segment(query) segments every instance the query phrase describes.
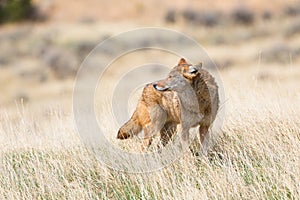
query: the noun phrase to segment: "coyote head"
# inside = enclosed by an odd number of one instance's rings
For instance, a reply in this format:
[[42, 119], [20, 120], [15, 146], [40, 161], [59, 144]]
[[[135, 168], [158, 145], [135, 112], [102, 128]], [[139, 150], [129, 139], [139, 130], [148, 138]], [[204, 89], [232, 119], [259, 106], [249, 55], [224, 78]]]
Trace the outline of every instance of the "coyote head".
[[177, 66], [174, 67], [169, 74], [167, 78], [157, 82], [153, 83], [153, 86], [156, 90], [161, 91], [166, 91], [171, 90], [179, 92], [181, 92], [187, 88], [188, 87], [190, 87], [190, 84], [193, 78], [197, 76], [200, 72], [198, 71], [201, 69], [202, 65], [201, 63], [197, 65], [188, 64], [185, 60], [186, 59], [181, 58]]
[[200, 70], [202, 67], [202, 63], [201, 63], [194, 65], [187, 63], [185, 59], [183, 58], [182, 57], [179, 61], [178, 65], [173, 68], [170, 73], [174, 72], [172, 71], [177, 71], [182, 74], [185, 78], [191, 80], [198, 75]]

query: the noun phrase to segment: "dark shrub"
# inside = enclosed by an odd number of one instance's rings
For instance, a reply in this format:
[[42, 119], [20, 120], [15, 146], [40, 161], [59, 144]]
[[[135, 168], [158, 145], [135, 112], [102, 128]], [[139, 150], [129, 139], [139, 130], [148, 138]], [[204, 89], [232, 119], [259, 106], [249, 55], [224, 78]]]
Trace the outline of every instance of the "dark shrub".
[[89, 41], [79, 41], [72, 47], [76, 56], [81, 63], [88, 55], [97, 45], [97, 42]]
[[211, 12], [206, 12], [189, 9], [187, 9], [183, 11], [182, 15], [186, 22], [187, 21], [189, 23], [198, 25], [213, 26], [219, 24], [220, 20], [220, 14], [217, 12], [209, 11]]
[[0, 22], [4, 23], [5, 22], [13, 22], [22, 20], [30, 18], [35, 10], [34, 9], [31, 3], [31, 0], [4, 0], [0, 1]]
[[269, 11], [264, 11], [262, 15], [262, 19], [265, 20], [270, 20], [272, 17], [272, 13]]
[[175, 23], [176, 21], [176, 14], [175, 10], [171, 9], [169, 9], [166, 14], [165, 17], [165, 21], [169, 23]]
[[201, 16], [201, 20], [204, 25], [209, 26], [214, 26], [218, 24], [219, 24], [220, 15], [218, 13], [214, 12], [203, 12]]
[[290, 58], [295, 55], [294, 50], [290, 47], [284, 43], [276, 43], [274, 44], [263, 51], [262, 56], [262, 60], [265, 62], [270, 63], [268, 62], [275, 63], [280, 63], [282, 64], [290, 62]]
[[76, 56], [69, 51], [65, 50], [61, 48], [51, 47], [47, 47], [42, 53], [41, 58], [43, 63], [52, 71], [56, 78], [61, 79], [62, 79], [75, 76], [77, 70], [79, 66], [78, 59]]
[[194, 10], [189, 9], [185, 9], [182, 14], [185, 20], [192, 22], [196, 21], [197, 19], [198, 12]]
[[297, 4], [287, 6], [284, 11], [285, 15], [290, 16], [298, 16], [300, 13], [300, 3], [295, 3]]
[[232, 14], [233, 21], [236, 23], [247, 25], [251, 25], [254, 21], [254, 15], [253, 11], [247, 8], [243, 7], [239, 7], [233, 10], [231, 16]]

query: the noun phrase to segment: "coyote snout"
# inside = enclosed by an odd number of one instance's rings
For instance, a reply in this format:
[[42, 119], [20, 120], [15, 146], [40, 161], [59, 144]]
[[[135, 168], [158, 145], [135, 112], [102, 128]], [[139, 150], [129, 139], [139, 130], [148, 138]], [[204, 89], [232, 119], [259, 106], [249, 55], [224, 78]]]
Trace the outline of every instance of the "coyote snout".
[[176, 76], [170, 76], [166, 79], [153, 84], [153, 87], [157, 90], [162, 92], [163, 91], [173, 91], [171, 90], [178, 92], [182, 92], [187, 86], [188, 88], [188, 83], [178, 72], [178, 75]]
[[187, 66], [187, 68], [182, 68], [183, 72], [181, 73], [177, 71], [171, 71], [168, 77], [165, 79], [158, 82], [153, 83], [153, 87], [157, 90], [162, 92], [163, 91], [172, 91], [181, 92], [188, 87], [191, 87], [190, 83], [191, 83], [188, 78], [193, 78], [199, 73], [198, 71], [198, 67], [200, 67], [200, 65], [195, 65], [197, 66], [189, 65], [191, 66]]
[[161, 85], [163, 86], [156, 84], [158, 83], [154, 83], [153, 86], [156, 90], [161, 91], [169, 91], [170, 89], [170, 87], [166, 85]]

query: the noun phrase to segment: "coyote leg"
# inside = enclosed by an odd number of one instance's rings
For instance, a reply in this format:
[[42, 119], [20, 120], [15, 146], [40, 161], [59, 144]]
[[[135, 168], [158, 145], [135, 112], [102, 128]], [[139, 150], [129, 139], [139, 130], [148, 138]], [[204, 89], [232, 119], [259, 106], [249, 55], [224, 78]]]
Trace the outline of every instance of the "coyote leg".
[[200, 125], [199, 129], [200, 139], [201, 144], [203, 144], [203, 142], [205, 138], [208, 134], [208, 132], [209, 126], [205, 125]]
[[147, 125], [144, 129], [144, 141], [142, 145], [142, 149], [144, 150], [150, 146], [152, 141], [153, 136], [160, 132], [160, 131], [163, 127], [165, 123], [167, 115], [164, 109], [159, 106], [153, 106], [149, 108], [149, 113], [151, 120], [150, 124]]
[[201, 125], [200, 124], [199, 131], [201, 144], [201, 148], [203, 155], [207, 155], [207, 147], [208, 143], [207, 143], [209, 135], [209, 130], [208, 132], [209, 126]]
[[183, 125], [179, 124], [177, 127], [178, 133], [180, 133], [181, 137], [182, 150], [185, 151], [189, 146], [189, 129], [187, 129], [181, 126]]
[[161, 135], [160, 140], [162, 145], [165, 146], [166, 146], [172, 137], [176, 130], [176, 124], [172, 123], [173, 122], [169, 122], [165, 124], [163, 128], [160, 132], [160, 137]]
[[153, 138], [151, 137], [147, 137], [149, 138], [144, 138], [143, 142], [142, 143], [142, 151], [145, 151], [147, 149], [149, 149], [147, 148], [151, 145]]

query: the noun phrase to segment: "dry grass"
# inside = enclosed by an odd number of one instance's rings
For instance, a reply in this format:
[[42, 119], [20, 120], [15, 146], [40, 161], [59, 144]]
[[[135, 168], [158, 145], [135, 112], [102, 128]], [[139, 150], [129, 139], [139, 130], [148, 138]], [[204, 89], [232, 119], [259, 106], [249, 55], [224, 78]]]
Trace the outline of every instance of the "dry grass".
[[[0, 105], [0, 199], [300, 199], [300, 87], [299, 82], [300, 74], [298, 45], [300, 41], [299, 35], [286, 36], [286, 32], [296, 25], [298, 17], [259, 22], [250, 27], [231, 26], [224, 31], [223, 26], [208, 29], [183, 24], [167, 25], [163, 23], [164, 9], [155, 9], [160, 2], [156, 1], [125, 3], [117, 7], [103, 1], [97, 1], [106, 12], [101, 12], [98, 6], [90, 6], [96, 0], [90, 0], [84, 3], [76, 2], [70, 11], [65, 11], [70, 2], [54, 0], [43, 8], [52, 15], [49, 16], [50, 23], [31, 25], [9, 25], [1, 29], [1, 48], [6, 50], [0, 58], [0, 88], [1, 92]], [[218, 133], [209, 149], [208, 156], [196, 156], [189, 154], [159, 171], [141, 174], [135, 174], [116, 171], [99, 162], [83, 145], [78, 136], [71, 114], [71, 95], [74, 82], [72, 78], [58, 81], [46, 70], [38, 53], [41, 41], [50, 41], [51, 45], [72, 52], [78, 44], [96, 44], [106, 37], [138, 26], [139, 22], [144, 26], [149, 19], [149, 25], [157, 25], [182, 31], [203, 44], [213, 59], [222, 67], [223, 62], [229, 61], [229, 66], [220, 71], [226, 93], [226, 117], [222, 130]], [[171, 67], [176, 59], [165, 56], [160, 51], [158, 57], [146, 51], [147, 55], [137, 54], [115, 63], [117, 71], [106, 71], [108, 79], [103, 81], [112, 83], [125, 71], [146, 61], [148, 56]], [[130, 140], [118, 142], [114, 139], [116, 135], [115, 124], [107, 119], [105, 110], [109, 107], [97, 100], [100, 113], [109, 131], [107, 137], [115, 144], [122, 146], [126, 149], [134, 149], [135, 144]], [[177, 9], [213, 7], [216, 2], [207, 3], [196, 1], [188, 2], [180, 0], [174, 4], [164, 2], [160, 7]], [[245, 5], [259, 12], [264, 12], [270, 5], [257, 0], [249, 0]], [[270, 11], [276, 14], [289, 4], [284, 1], [276, 1]], [[218, 9], [229, 12], [234, 6], [227, 6], [228, 2], [217, 0]], [[288, 47], [273, 53], [274, 40]], [[103, 57], [96, 57], [91, 64], [100, 67]], [[100, 99], [104, 93], [108, 96], [112, 94], [100, 89], [95, 96]], [[26, 97], [30, 100], [24, 105], [20, 104], [19, 100]], [[275, 60], [281, 53], [284, 59], [282, 63]], [[93, 23], [76, 23], [80, 21], [99, 20]], [[148, 73], [146, 77], [150, 79], [158, 74]], [[40, 81], [44, 74], [48, 75], [46, 80]], [[271, 56], [271, 62], [266, 59], [267, 54]], [[68, 24], [63, 21], [70, 21], [74, 24]], [[110, 23], [104, 19], [111, 20], [115, 23]], [[136, 77], [137, 81], [145, 77]], [[39, 3], [45, 1], [34, 0]]]
[[[273, 81], [251, 82], [254, 69], [242, 71], [247, 74], [241, 81], [234, 73], [240, 74], [242, 70], [234, 69], [223, 73], [224, 85], [227, 90], [227, 114], [223, 129], [210, 149], [208, 157], [188, 155], [159, 171], [142, 174], [134, 174], [116, 171], [107, 167], [95, 159], [80, 142], [74, 128], [71, 116], [63, 112], [61, 108], [48, 108], [46, 112], [32, 114], [32, 109], [28, 106], [19, 106], [18, 112], [2, 109], [0, 120], [1, 150], [0, 197], [11, 199], [66, 199], [210, 199], [300, 199], [300, 193], [300, 122], [299, 89], [296, 78], [284, 79], [278, 82], [275, 90]], [[297, 74], [295, 69], [288, 75]], [[291, 84], [295, 87], [287, 90]]]

